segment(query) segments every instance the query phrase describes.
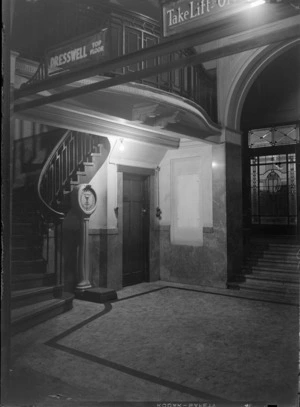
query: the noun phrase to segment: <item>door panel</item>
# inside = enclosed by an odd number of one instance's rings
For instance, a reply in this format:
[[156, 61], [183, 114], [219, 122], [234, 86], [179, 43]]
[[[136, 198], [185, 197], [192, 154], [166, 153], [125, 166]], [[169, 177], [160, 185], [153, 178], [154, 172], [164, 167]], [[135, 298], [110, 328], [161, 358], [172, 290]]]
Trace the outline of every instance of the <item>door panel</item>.
[[128, 174], [124, 173], [123, 176], [123, 286], [135, 284], [139, 283], [147, 279], [148, 265], [149, 219], [148, 186], [147, 177], [134, 174]]
[[297, 226], [297, 200], [296, 161], [296, 153], [292, 151], [285, 151], [288, 149], [283, 147], [279, 149], [268, 150], [267, 148], [259, 150], [255, 150], [256, 154], [251, 154], [250, 159], [251, 199], [251, 211], [252, 215], [251, 219], [252, 227], [257, 230], [284, 233], [295, 233]]

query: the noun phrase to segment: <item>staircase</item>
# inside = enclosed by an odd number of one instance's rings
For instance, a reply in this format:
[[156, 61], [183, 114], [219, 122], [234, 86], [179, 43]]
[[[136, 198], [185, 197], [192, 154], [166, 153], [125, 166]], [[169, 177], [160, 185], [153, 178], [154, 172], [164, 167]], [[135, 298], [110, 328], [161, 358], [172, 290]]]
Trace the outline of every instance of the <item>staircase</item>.
[[83, 183], [88, 183], [105, 161], [109, 152], [109, 145], [107, 139], [81, 133], [67, 131], [55, 147], [39, 174], [33, 179], [32, 173], [30, 179], [31, 185], [13, 190], [12, 239], [12, 286], [11, 299], [12, 319], [11, 330], [12, 334], [18, 333], [61, 313], [71, 310], [74, 294], [64, 292], [63, 243], [62, 225], [64, 216], [70, 209], [70, 194], [74, 186]]
[[39, 205], [35, 190], [31, 189], [13, 191], [12, 243], [12, 274], [11, 283], [12, 287], [11, 298], [11, 306], [12, 310], [11, 317], [12, 321], [11, 328], [12, 334], [16, 334], [50, 318], [72, 308], [73, 295], [68, 293], [63, 293], [63, 284], [57, 284], [55, 270], [48, 270], [47, 259], [44, 254], [45, 249], [43, 231], [41, 230]]
[[299, 279], [300, 257], [300, 243], [294, 237], [284, 236], [266, 236], [253, 238], [250, 245], [251, 249], [242, 274], [238, 278], [239, 282], [233, 283], [230, 288], [235, 288], [240, 289], [241, 293], [246, 292], [256, 294], [262, 298], [272, 300], [278, 302], [297, 305], [299, 302]]

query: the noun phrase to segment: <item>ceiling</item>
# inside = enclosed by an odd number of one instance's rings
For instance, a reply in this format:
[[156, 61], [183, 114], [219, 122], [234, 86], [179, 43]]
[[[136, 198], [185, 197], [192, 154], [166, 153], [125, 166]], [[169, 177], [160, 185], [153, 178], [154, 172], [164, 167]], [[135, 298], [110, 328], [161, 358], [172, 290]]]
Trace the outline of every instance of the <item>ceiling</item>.
[[129, 10], [149, 16], [159, 21], [161, 16], [160, 5], [159, 0], [110, 0], [109, 2], [125, 8], [125, 9]]

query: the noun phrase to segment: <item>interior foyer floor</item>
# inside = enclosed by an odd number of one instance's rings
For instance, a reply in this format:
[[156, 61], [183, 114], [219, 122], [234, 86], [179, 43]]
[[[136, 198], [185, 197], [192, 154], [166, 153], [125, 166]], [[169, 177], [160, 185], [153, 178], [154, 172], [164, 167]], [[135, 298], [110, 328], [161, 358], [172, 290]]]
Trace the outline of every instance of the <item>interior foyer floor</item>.
[[111, 303], [99, 304], [75, 300], [73, 309], [12, 338], [12, 390], [10, 398], [3, 406], [51, 407], [56, 406], [130, 406], [134, 400], [139, 405], [160, 407], [165, 403], [176, 403], [179, 407], [204, 406], [204, 402], [217, 407], [246, 404], [255, 401], [260, 402], [252, 405], [275, 405], [289, 407], [297, 407], [298, 377], [298, 342], [299, 338], [298, 307], [258, 300], [254, 298], [240, 298], [236, 294], [227, 295], [229, 290], [208, 290], [198, 287], [160, 282], [129, 286], [118, 292], [118, 300]]

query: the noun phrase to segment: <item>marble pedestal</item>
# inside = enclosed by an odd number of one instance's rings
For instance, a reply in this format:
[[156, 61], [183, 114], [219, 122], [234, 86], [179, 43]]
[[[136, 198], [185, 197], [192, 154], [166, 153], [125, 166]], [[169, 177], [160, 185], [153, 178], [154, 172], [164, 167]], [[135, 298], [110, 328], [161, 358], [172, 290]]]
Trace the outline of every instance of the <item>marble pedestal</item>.
[[112, 289], [99, 287], [94, 287], [96, 288], [89, 288], [85, 290], [76, 290], [75, 293], [75, 298], [78, 299], [91, 302], [98, 303], [103, 303], [115, 300], [117, 299], [117, 295], [116, 291]]

